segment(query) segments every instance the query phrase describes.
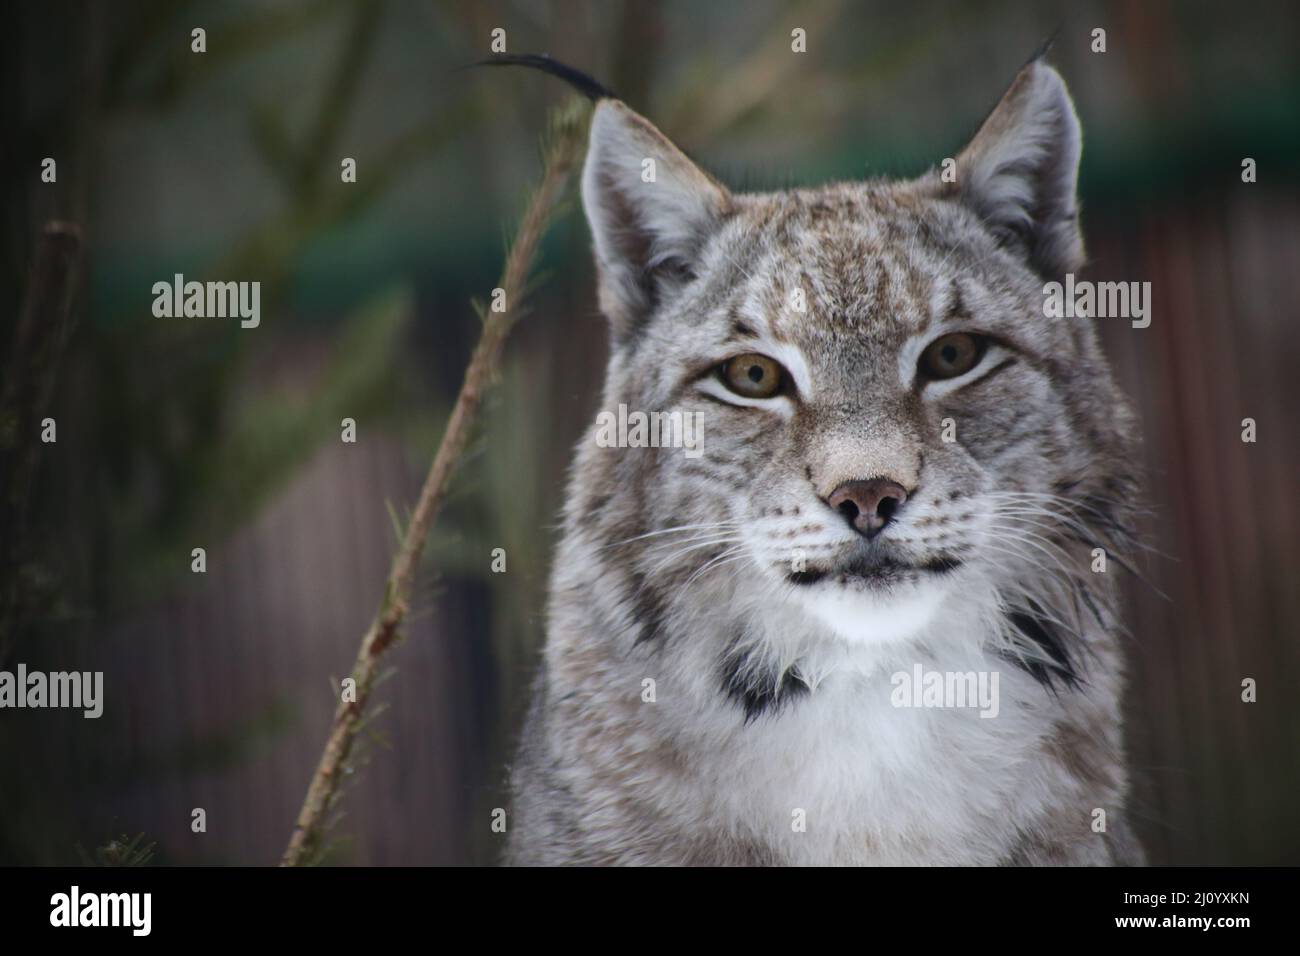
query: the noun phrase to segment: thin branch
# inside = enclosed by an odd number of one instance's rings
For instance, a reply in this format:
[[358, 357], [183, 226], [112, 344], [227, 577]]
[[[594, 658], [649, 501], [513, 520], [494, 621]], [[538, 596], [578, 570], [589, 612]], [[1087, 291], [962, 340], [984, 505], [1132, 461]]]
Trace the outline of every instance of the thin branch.
[[381, 657], [394, 643], [407, 616], [414, 575], [430, 530], [444, 501], [453, 475], [469, 441], [485, 392], [491, 383], [505, 339], [522, 310], [528, 276], [554, 206], [585, 142], [586, 106], [577, 102], [553, 114], [545, 146], [543, 174], [529, 201], [506, 258], [500, 284], [505, 293], [506, 311], [485, 313], [482, 330], [446, 428], [391, 568], [380, 609], [363, 639], [351, 674], [356, 684], [356, 700], [338, 705], [327, 741], [280, 865], [299, 866], [309, 861], [320, 845], [325, 820], [338, 793], [346, 764], [380, 670]]

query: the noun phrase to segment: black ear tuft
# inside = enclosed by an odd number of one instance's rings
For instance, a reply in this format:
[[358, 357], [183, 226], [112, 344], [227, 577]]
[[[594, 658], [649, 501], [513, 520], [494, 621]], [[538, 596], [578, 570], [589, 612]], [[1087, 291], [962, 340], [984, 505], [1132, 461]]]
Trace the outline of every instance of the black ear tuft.
[[580, 93], [594, 102], [604, 99], [620, 99], [615, 94], [592, 77], [584, 72], [555, 60], [544, 54], [501, 54], [475, 63], [476, 66], [520, 66], [537, 70], [556, 77], [566, 82]]

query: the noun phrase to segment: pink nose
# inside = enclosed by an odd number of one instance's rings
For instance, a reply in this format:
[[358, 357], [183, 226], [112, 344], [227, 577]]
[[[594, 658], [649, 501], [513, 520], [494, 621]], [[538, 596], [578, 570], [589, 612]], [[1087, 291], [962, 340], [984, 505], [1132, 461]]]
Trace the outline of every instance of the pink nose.
[[907, 498], [907, 491], [897, 482], [884, 478], [847, 481], [834, 490], [827, 500], [828, 506], [842, 513], [852, 527], [870, 539], [880, 532], [891, 520]]

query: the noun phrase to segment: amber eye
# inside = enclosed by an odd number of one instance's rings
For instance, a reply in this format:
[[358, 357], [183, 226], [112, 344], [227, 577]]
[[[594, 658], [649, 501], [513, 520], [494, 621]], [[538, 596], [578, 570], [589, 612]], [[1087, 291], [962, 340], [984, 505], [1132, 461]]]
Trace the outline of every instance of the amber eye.
[[941, 336], [928, 345], [920, 357], [919, 368], [924, 377], [934, 380], [951, 379], [970, 371], [981, 359], [986, 349], [987, 340], [980, 336], [959, 332]]
[[773, 397], [781, 390], [783, 378], [783, 368], [773, 360], [765, 356], [757, 354], [745, 354], [728, 359], [720, 366], [719, 373], [723, 382], [730, 390], [743, 397], [759, 399]]

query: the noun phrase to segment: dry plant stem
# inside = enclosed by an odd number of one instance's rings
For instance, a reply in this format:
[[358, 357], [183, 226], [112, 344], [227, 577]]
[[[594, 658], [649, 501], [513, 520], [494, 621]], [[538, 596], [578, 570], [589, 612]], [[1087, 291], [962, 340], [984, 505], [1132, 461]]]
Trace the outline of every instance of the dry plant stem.
[[486, 390], [496, 369], [502, 346], [522, 306], [527, 278], [552, 210], [582, 146], [580, 126], [570, 108], [567, 120], [560, 119], [547, 149], [542, 179], [532, 195], [510, 247], [499, 286], [505, 291], [506, 312], [485, 311], [482, 331], [465, 373], [463, 383], [389, 575], [383, 603], [363, 639], [351, 675], [356, 681], [356, 701], [339, 703], [334, 715], [330, 733], [280, 865], [295, 866], [303, 864], [320, 839], [325, 817], [335, 797], [384, 654], [395, 641], [409, 609], [409, 598], [416, 569], [430, 530], [445, 499], [452, 476], [470, 438]]

